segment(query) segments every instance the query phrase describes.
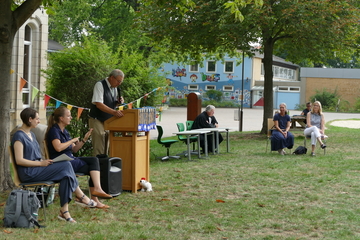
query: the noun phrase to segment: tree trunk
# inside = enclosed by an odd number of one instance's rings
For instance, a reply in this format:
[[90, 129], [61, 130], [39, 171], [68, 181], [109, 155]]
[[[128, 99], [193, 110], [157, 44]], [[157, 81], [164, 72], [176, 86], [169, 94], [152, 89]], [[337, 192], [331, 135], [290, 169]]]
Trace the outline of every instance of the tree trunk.
[[18, 30], [41, 4], [42, 0], [31, 0], [24, 1], [14, 12], [11, 9], [12, 0], [0, 0], [1, 11], [0, 12], [0, 83], [0, 139], [0, 192], [14, 187], [10, 171], [10, 164], [9, 155], [7, 151], [10, 141], [10, 99], [11, 61], [14, 37]]
[[264, 50], [264, 55], [263, 62], [265, 75], [264, 76], [264, 101], [263, 122], [263, 126], [261, 131], [262, 135], [267, 133], [267, 119], [273, 117], [273, 71], [272, 67], [273, 63], [273, 52], [274, 42], [272, 37], [268, 36], [269, 37], [263, 38], [264, 40], [263, 44]]
[[4, 9], [10, 9], [10, 1], [6, 1], [2, 6], [2, 10], [0, 14], [0, 64], [0, 87], [1, 85], [0, 92], [0, 147], [0, 191], [8, 190], [14, 186], [11, 176], [10, 169], [10, 164], [8, 151], [7, 151], [10, 140], [9, 132], [10, 114], [10, 77], [11, 61], [13, 42], [14, 37], [15, 33], [12, 27], [12, 11], [4, 11]]

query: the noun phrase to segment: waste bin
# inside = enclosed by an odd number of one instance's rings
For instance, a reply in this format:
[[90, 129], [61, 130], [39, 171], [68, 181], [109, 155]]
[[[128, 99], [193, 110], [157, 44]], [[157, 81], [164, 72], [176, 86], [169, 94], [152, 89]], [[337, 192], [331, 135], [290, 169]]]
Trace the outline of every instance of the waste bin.
[[113, 196], [114, 197], [120, 195], [122, 191], [122, 159], [117, 157], [108, 157], [105, 155], [106, 157], [103, 156], [99, 157], [98, 155], [100, 166], [100, 180], [102, 188], [106, 193]]

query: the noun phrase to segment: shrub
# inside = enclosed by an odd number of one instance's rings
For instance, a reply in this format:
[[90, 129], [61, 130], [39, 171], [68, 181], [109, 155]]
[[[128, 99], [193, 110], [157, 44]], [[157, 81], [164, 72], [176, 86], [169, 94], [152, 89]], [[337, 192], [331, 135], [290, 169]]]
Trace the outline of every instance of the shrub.
[[337, 107], [338, 100], [340, 97], [338, 94], [336, 88], [333, 93], [328, 92], [325, 87], [322, 91], [318, 90], [316, 90], [316, 94], [310, 97], [311, 102], [318, 101], [320, 101], [324, 110], [335, 111]]

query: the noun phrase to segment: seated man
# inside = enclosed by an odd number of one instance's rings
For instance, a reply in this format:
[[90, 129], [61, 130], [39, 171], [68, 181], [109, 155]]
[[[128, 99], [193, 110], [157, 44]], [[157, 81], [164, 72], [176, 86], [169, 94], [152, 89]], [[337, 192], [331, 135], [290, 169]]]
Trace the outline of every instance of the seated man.
[[[210, 128], [216, 128], [218, 127], [218, 123], [215, 117], [214, 118], [215, 107], [212, 105], [208, 105], [205, 110], [205, 111], [198, 115], [194, 121], [192, 127], [192, 131], [193, 129]], [[213, 138], [211, 135], [207, 135], [208, 151], [211, 152], [213, 151], [213, 141], [212, 143]], [[201, 134], [200, 139], [200, 146], [204, 153], [205, 146], [204, 142], [205, 144], [204, 134]], [[221, 134], [219, 134], [219, 143], [223, 142], [223, 138]], [[215, 143], [216, 145], [216, 135], [214, 132], [215, 136]], [[215, 145], [215, 149], [217, 149], [217, 146]]]
[[[306, 109], [304, 109], [301, 113], [301, 115], [306, 116], [307, 116], [308, 112], [312, 111], [311, 110], [311, 106], [312, 108], [311, 102], [307, 102], [306, 105]], [[304, 121], [305, 125], [307, 123], [305, 119]]]

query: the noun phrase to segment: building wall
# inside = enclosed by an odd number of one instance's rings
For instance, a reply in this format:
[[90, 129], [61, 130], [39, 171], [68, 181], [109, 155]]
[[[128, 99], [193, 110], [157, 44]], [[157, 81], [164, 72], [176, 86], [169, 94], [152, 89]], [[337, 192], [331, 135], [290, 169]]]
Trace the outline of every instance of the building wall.
[[300, 76], [303, 82], [306, 84], [305, 101], [309, 101], [311, 96], [313, 96], [316, 92], [316, 90], [322, 91], [324, 89], [329, 92], [333, 92], [336, 90], [340, 96], [340, 100], [345, 100], [350, 103], [350, 107], [354, 105], [358, 97], [360, 97], [360, 69], [355, 69], [321, 68], [301, 68]]
[[[11, 88], [10, 125], [10, 129], [12, 129], [17, 125], [22, 123], [19, 116], [21, 111], [26, 107], [31, 107], [35, 109], [39, 112], [41, 122], [46, 124], [46, 112], [43, 106], [43, 97], [41, 93], [45, 91], [45, 79], [42, 75], [41, 70], [47, 68], [47, 62], [46, 58], [48, 43], [48, 17], [44, 9], [37, 9], [34, 13], [18, 31], [14, 39], [11, 69], [14, 71], [11, 76]], [[31, 58], [29, 66], [29, 79], [24, 78], [24, 71], [25, 37], [25, 29], [27, 25], [31, 30], [31, 40], [28, 46], [31, 52]], [[30, 82], [23, 89], [20, 93], [20, 78], [23, 78]], [[23, 104], [23, 93], [27, 92], [30, 100], [28, 104]], [[40, 90], [32, 102], [32, 97], [33, 87]]]
[[355, 103], [357, 98], [360, 97], [360, 75], [358, 79], [333, 78], [306, 78], [306, 91], [305, 98], [308, 102], [310, 99], [310, 97], [316, 94], [316, 90], [322, 91], [324, 88], [327, 91], [332, 93], [336, 90], [340, 96], [340, 100], [345, 100], [349, 102], [352, 107]]
[[[160, 73], [165, 75], [168, 81], [170, 86], [174, 87], [177, 90], [170, 90], [167, 94], [167, 101], [171, 98], [186, 98], [189, 93], [194, 92], [199, 92], [203, 98], [203, 100], [206, 100], [205, 93], [209, 86], [214, 86], [215, 90], [222, 91], [224, 100], [233, 101], [237, 103], [241, 103], [242, 93], [242, 63], [236, 66], [238, 59], [232, 58], [225, 58], [224, 61], [234, 61], [234, 70], [231, 74], [224, 71], [224, 64], [220, 61], [216, 61], [216, 72], [207, 72], [207, 61], [203, 61], [203, 67], [199, 65], [199, 70], [196, 72], [190, 72], [190, 65], [172, 64], [165, 64], [163, 68], [159, 69]], [[250, 87], [252, 80], [252, 60], [249, 58], [245, 58], [244, 64], [244, 107], [250, 107], [251, 101]], [[198, 88], [196, 89], [191, 89], [191, 86]], [[232, 88], [228, 92], [227, 88]]]

